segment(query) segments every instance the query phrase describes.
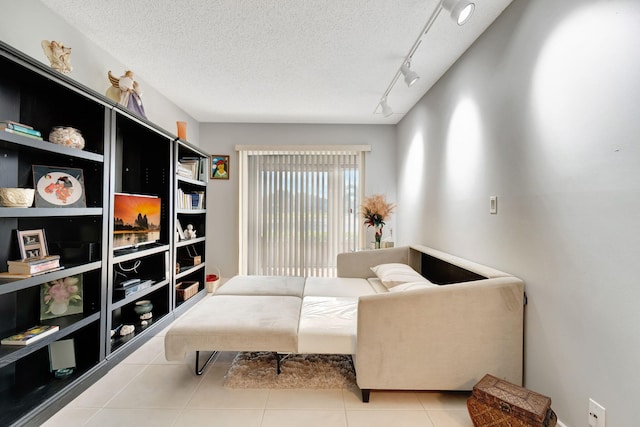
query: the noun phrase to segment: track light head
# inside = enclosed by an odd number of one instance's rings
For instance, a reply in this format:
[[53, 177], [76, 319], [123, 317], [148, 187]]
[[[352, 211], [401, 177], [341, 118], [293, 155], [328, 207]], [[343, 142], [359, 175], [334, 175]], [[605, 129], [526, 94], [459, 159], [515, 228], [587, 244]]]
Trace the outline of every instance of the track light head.
[[419, 78], [418, 74], [414, 71], [409, 68], [409, 64], [410, 63], [406, 62], [402, 65], [400, 70], [404, 77], [404, 80], [408, 87], [411, 87]]
[[443, 5], [444, 9], [450, 12], [452, 19], [460, 26], [465, 24], [471, 17], [473, 13], [475, 8], [475, 4], [468, 0], [444, 0]]
[[382, 99], [380, 104], [382, 109], [382, 113], [384, 117], [389, 117], [393, 112], [391, 108], [388, 104], [387, 102], [387, 98], [386, 97]]

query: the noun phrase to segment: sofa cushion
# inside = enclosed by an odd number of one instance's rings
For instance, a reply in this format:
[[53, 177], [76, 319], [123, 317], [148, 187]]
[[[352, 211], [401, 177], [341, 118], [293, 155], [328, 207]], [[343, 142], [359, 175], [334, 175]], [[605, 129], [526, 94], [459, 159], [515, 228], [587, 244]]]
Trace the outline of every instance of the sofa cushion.
[[431, 283], [431, 282], [418, 281], [416, 282], [409, 282], [405, 283], [389, 288], [388, 292], [401, 292], [415, 290], [425, 289], [429, 287], [439, 286]]
[[403, 283], [414, 282], [429, 282], [425, 278], [407, 264], [397, 263], [390, 263], [386, 264], [381, 264], [370, 268], [381, 281], [384, 286], [388, 289]]
[[167, 361], [183, 360], [186, 353], [197, 351], [256, 351], [295, 352], [297, 348], [297, 334], [302, 299], [293, 296], [213, 295], [205, 298], [171, 325], [165, 336], [165, 354]]
[[358, 297], [324, 297], [308, 296], [303, 298], [298, 331], [298, 353], [339, 354], [355, 354], [356, 348], [357, 324], [357, 315]]
[[377, 293], [366, 279], [360, 278], [313, 277], [312, 277], [306, 279], [304, 290], [304, 296], [345, 297], [357, 297], [365, 295], [372, 295]]
[[374, 278], [368, 278], [367, 280], [371, 286], [376, 292], [377, 293], [387, 293], [389, 290], [382, 284], [381, 280], [376, 277]]
[[305, 283], [305, 277], [267, 276], [253, 275], [251, 276], [235, 276], [222, 285], [216, 292], [215, 295], [270, 295], [293, 296], [302, 297]]

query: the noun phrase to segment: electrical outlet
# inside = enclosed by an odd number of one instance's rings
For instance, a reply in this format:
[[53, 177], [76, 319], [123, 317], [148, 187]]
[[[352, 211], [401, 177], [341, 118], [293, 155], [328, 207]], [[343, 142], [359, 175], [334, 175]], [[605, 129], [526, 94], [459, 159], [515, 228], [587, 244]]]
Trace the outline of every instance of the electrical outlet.
[[605, 408], [590, 398], [589, 401], [588, 424], [591, 427], [605, 427]]

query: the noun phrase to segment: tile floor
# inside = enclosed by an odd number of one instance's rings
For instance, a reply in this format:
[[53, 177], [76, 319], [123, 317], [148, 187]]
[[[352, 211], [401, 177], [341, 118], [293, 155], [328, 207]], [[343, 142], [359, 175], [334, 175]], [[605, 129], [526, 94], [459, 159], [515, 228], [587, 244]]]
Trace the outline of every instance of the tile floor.
[[362, 403], [358, 389], [306, 390], [231, 390], [223, 387], [223, 378], [235, 354], [227, 352], [220, 353], [202, 377], [193, 373], [194, 355], [179, 363], [165, 361], [163, 348], [164, 330], [163, 330], [46, 422], [44, 427], [103, 426], [192, 426], [272, 427], [374, 427], [378, 426], [423, 427], [472, 427], [466, 408], [467, 393], [404, 392], [372, 392], [370, 402]]

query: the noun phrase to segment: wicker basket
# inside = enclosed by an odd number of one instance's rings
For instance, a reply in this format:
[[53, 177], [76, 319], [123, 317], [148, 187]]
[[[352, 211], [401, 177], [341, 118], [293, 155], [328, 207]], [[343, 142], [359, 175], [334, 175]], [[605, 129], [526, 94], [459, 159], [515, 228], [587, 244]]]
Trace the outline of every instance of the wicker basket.
[[205, 278], [206, 278], [205, 287], [208, 293], [215, 293], [218, 288], [219, 288], [220, 284], [220, 269], [216, 267], [212, 270], [214, 270], [214, 274], [207, 274]]
[[184, 281], [176, 284], [176, 296], [178, 301], [185, 301], [194, 296], [198, 291], [199, 281]]

